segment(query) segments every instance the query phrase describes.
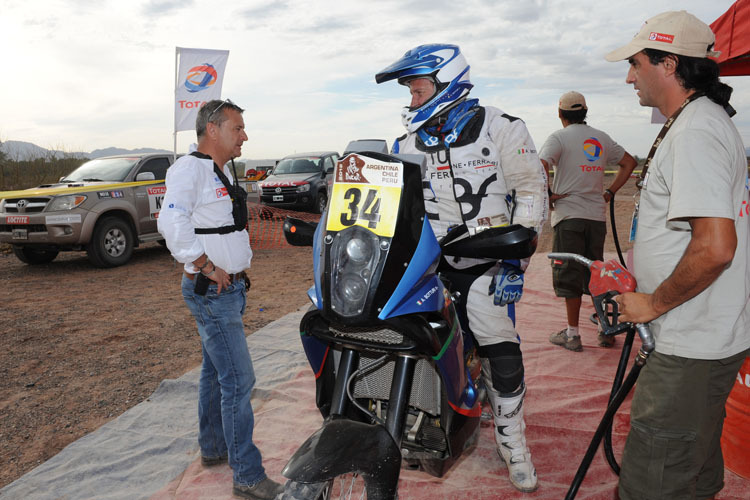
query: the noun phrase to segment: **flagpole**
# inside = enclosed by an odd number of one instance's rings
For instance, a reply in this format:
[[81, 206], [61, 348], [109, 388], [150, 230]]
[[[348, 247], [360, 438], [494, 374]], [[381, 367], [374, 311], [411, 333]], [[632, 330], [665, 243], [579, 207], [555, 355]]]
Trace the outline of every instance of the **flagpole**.
[[175, 54], [175, 81], [173, 103], [174, 122], [173, 141], [173, 161], [176, 161], [177, 137], [177, 118], [175, 109], [176, 103], [178, 84], [179, 84], [178, 79], [179, 78], [178, 71], [178, 63], [179, 47], [176, 47]]

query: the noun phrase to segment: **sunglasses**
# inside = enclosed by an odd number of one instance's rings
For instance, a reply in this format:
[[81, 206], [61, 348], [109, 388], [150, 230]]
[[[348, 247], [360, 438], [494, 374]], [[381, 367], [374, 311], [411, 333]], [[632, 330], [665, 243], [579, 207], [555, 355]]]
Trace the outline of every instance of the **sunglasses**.
[[208, 118], [207, 122], [211, 122], [212, 119], [217, 112], [226, 104], [235, 105], [230, 99], [225, 99], [211, 112]]

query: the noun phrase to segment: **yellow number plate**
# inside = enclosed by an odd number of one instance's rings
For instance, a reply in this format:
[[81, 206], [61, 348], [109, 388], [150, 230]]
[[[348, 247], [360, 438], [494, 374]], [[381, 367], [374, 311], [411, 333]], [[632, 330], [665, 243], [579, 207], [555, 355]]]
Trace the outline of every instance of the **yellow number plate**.
[[386, 162], [351, 153], [337, 163], [326, 228], [329, 231], [339, 231], [356, 224], [368, 229], [380, 236], [389, 237], [394, 235], [403, 182], [403, 164]]

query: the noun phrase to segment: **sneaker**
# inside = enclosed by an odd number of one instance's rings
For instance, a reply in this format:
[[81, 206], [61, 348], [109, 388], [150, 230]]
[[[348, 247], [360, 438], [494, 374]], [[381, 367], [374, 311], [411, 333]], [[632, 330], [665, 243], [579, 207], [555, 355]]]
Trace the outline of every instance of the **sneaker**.
[[214, 457], [210, 457], [201, 455], [201, 464], [206, 467], [215, 466], [227, 462], [228, 458], [226, 455]]
[[278, 495], [282, 494], [284, 490], [284, 486], [266, 477], [265, 479], [251, 486], [247, 485], [242, 485], [235, 483], [233, 486], [233, 494], [238, 497], [251, 499], [254, 500], [272, 500]]
[[581, 341], [580, 336], [575, 336], [571, 338], [568, 338], [567, 333], [567, 328], [566, 328], [558, 332], [550, 335], [549, 339], [552, 344], [558, 345], [572, 351], [579, 352], [583, 350]]
[[615, 343], [615, 337], [613, 336], [606, 335], [602, 332], [598, 332], [598, 346], [606, 348], [612, 348]]

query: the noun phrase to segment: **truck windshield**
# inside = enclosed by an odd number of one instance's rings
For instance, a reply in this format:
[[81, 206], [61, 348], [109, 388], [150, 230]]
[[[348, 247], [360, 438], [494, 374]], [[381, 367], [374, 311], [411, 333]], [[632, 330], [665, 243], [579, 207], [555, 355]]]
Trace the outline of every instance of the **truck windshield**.
[[107, 158], [105, 159], [95, 159], [85, 163], [63, 178], [60, 182], [81, 182], [93, 179], [104, 181], [120, 182], [124, 180], [133, 167], [137, 162], [139, 158]]
[[272, 172], [273, 175], [278, 175], [304, 173], [314, 173], [322, 171], [320, 165], [321, 159], [319, 158], [288, 158], [280, 161]]

